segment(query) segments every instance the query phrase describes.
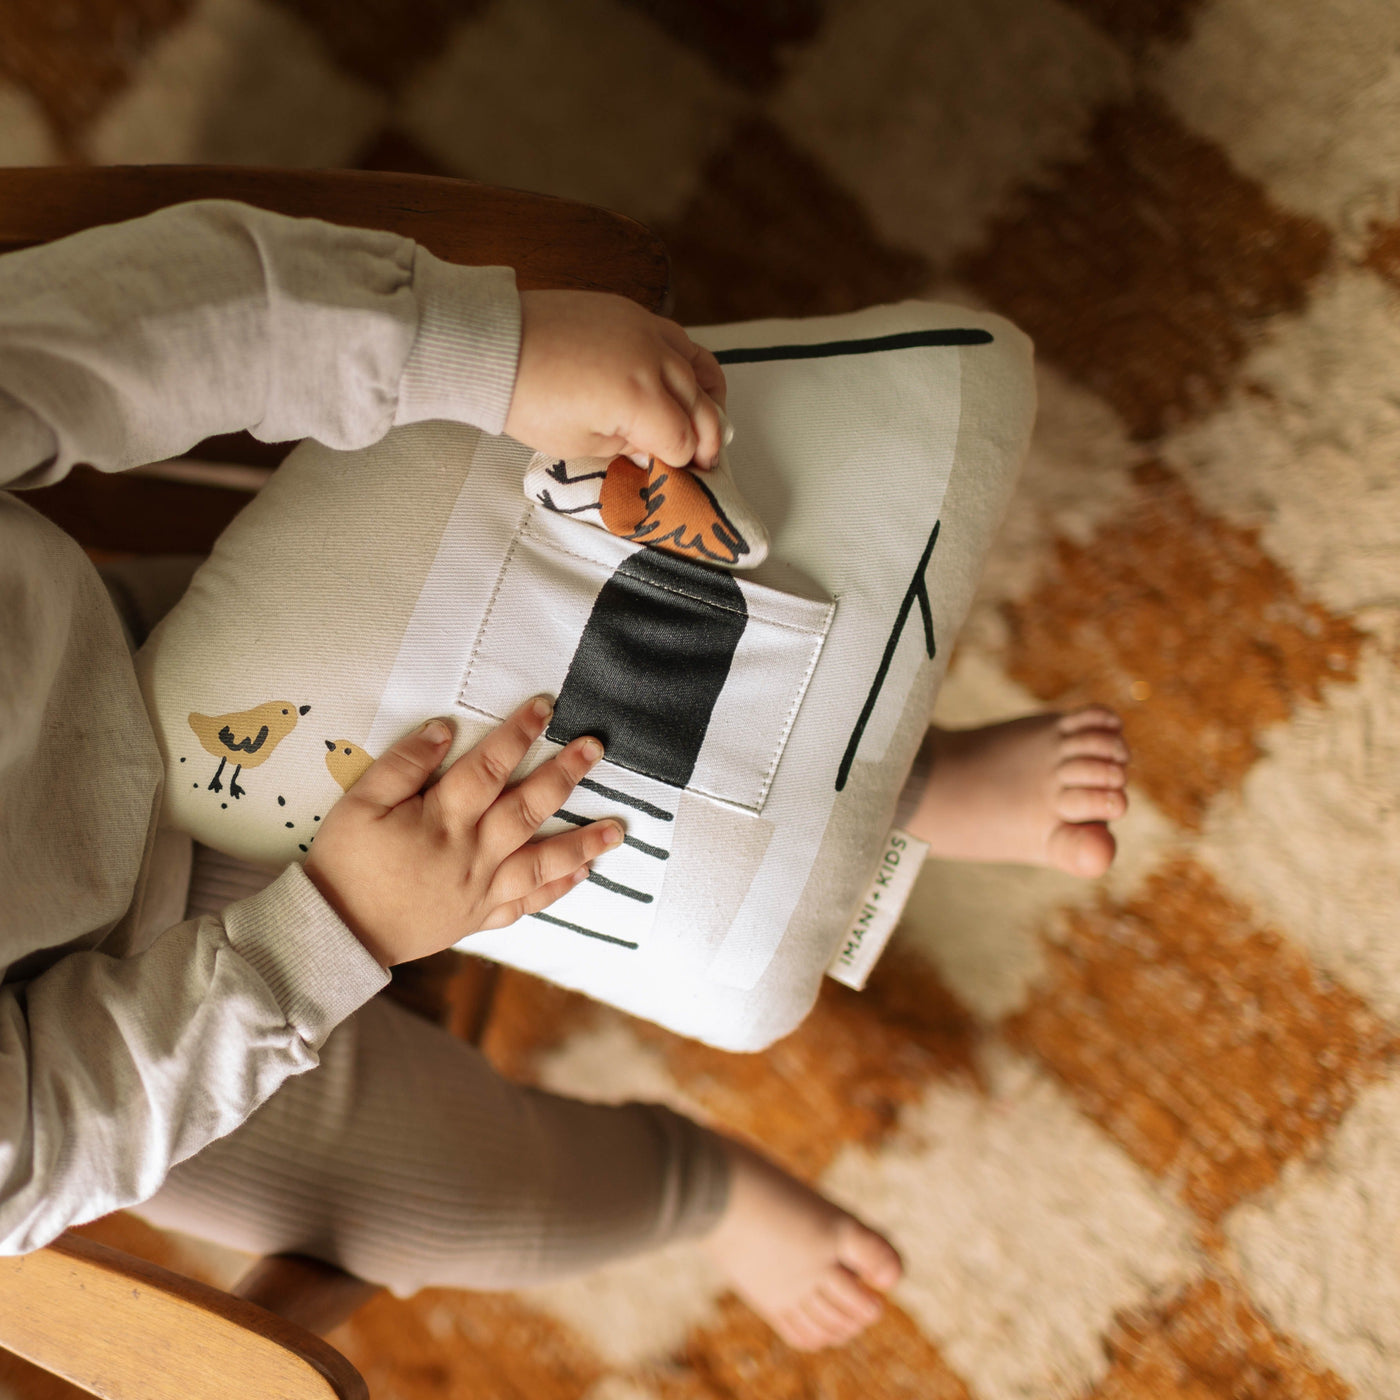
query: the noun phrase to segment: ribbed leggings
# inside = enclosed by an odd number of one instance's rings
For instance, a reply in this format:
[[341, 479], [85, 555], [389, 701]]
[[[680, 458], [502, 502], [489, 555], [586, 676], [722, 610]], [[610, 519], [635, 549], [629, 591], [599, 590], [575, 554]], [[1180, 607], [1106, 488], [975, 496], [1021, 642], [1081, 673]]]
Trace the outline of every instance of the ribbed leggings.
[[[543, 1281], [701, 1233], [719, 1218], [729, 1186], [726, 1159], [714, 1136], [661, 1104], [591, 1105], [506, 1081], [476, 1050], [379, 995], [340, 1026], [325, 1042], [318, 1067], [289, 1081], [238, 1129], [175, 1168], [156, 1197], [134, 1210], [150, 1222], [252, 1253], [298, 1252], [320, 1257], [403, 1297], [426, 1285], [496, 1290]], [[198, 848], [189, 912], [251, 892], [252, 874], [240, 876], [236, 863]]]

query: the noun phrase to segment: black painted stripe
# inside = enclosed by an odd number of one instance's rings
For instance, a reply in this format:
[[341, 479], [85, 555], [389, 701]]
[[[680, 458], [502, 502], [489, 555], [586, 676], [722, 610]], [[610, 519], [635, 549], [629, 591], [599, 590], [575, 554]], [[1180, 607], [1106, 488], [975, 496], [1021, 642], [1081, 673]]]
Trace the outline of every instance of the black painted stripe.
[[874, 679], [838, 767], [835, 786], [837, 792], [844, 789], [858, 747], [887, 675], [914, 601], [919, 601], [924, 623], [926, 655], [931, 659], [936, 655], [936, 645], [932, 625], [931, 609], [924, 576], [940, 532], [941, 520], [937, 520], [934, 525], [911, 582], [901, 601], [893, 628], [887, 642]]
[[577, 507], [567, 508], [556, 505], [547, 488], [541, 492], [539, 500], [542, 505], [551, 512], [566, 515], [578, 514], [591, 510], [601, 510], [601, 502], [589, 502]]
[[590, 872], [587, 878], [588, 882], [594, 883], [607, 890], [633, 899], [643, 903], [653, 903], [654, 896], [650, 894], [613, 881], [594, 872]]
[[596, 735], [611, 763], [682, 789], [689, 781], [747, 621], [747, 601], [737, 581], [727, 571], [645, 547], [623, 559], [598, 592], [559, 691], [546, 737], [562, 745], [582, 735]]
[[[669, 851], [641, 841], [629, 835], [623, 835], [624, 843], [653, 857], [664, 860], [669, 858]], [[606, 820], [604, 819], [584, 817], [560, 808], [553, 815], [558, 818], [579, 826], [589, 825], [596, 820]]]
[[948, 329], [901, 333], [863, 340], [846, 340], [811, 344], [727, 349], [712, 352], [720, 364], [730, 364], [820, 358], [898, 350], [907, 348], [969, 346], [992, 343], [994, 338], [990, 333], [979, 329], [952, 328]]
[[584, 473], [571, 477], [567, 473], [566, 462], [559, 461], [547, 470], [546, 474], [552, 479], [563, 484], [572, 484], [583, 481], [607, 478], [607, 469]]
[[628, 805], [648, 815], [664, 821], [674, 821], [674, 814], [622, 791], [602, 784], [588, 778], [582, 778], [578, 785], [611, 799]]
[[628, 835], [624, 835], [624, 843], [654, 858], [662, 860], [669, 859], [670, 852], [666, 849], [654, 846]]
[[585, 927], [562, 920], [544, 913], [533, 913], [529, 917], [561, 927], [585, 936], [633, 950], [639, 947], [637, 943], [624, 940], [589, 929]]

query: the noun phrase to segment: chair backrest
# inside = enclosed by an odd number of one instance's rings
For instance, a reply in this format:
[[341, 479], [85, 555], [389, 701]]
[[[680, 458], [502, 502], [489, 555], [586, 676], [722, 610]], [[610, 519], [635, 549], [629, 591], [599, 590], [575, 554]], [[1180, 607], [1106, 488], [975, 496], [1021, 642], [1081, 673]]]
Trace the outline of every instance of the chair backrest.
[[0, 253], [53, 240], [92, 226], [126, 220], [175, 203], [204, 198], [232, 199], [285, 214], [404, 234], [446, 260], [469, 265], [514, 266], [521, 289], [572, 288], [618, 292], [660, 311], [669, 295], [669, 265], [663, 244], [649, 229], [625, 216], [574, 201], [444, 177], [367, 171], [159, 165], [147, 166], [0, 168]]
[[[235, 1394], [283, 1400], [368, 1400], [364, 1382], [348, 1361], [315, 1334], [335, 1326], [378, 1289], [331, 1266], [289, 1255], [262, 1260], [231, 1295], [69, 1232], [45, 1250], [0, 1260], [0, 1346], [107, 1400], [208, 1400]], [[574, 288], [617, 292], [660, 312], [669, 306], [669, 264], [663, 244], [650, 231], [626, 217], [576, 202], [441, 177], [354, 171], [297, 171], [208, 166], [0, 169], [0, 254], [196, 198], [229, 198], [278, 212], [405, 234], [446, 260], [471, 265], [513, 265], [520, 288]], [[63, 483], [26, 494], [26, 499], [90, 548], [155, 553], [202, 553], [246, 499], [241, 493], [182, 482], [108, 475], [78, 468]], [[495, 971], [456, 954], [445, 992], [415, 988], [408, 999], [441, 1004], [443, 1018], [464, 1039], [480, 1039]], [[241, 449], [221, 439], [220, 459], [268, 461], [267, 447], [240, 433]]]

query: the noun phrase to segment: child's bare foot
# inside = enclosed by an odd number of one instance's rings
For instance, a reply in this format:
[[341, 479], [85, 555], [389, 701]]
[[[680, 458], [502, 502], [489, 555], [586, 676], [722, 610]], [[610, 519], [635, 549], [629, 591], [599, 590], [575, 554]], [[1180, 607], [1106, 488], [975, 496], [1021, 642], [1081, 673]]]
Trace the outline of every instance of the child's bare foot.
[[880, 1315], [884, 1304], [880, 1295], [896, 1283], [904, 1271], [899, 1255], [884, 1238], [768, 1161], [730, 1139], [721, 1139], [730, 1157], [732, 1172], [728, 1205], [719, 1223], [702, 1243], [732, 1287], [791, 1347], [806, 1351], [847, 1343]]
[[1125, 768], [1129, 756], [1117, 714], [1099, 705], [1069, 713], [1036, 715], [981, 728], [958, 731], [932, 730], [933, 763], [924, 794], [908, 829], [930, 845], [930, 854], [943, 859], [1040, 864], [1089, 878], [1104, 874], [1113, 859], [1117, 846], [1105, 823], [1126, 813]]

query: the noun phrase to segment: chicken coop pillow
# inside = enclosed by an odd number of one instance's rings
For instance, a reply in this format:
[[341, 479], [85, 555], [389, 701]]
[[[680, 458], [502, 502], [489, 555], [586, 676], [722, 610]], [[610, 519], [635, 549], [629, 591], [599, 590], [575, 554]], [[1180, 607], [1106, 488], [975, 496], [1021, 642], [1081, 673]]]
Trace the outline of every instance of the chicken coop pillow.
[[[983, 560], [1024, 456], [1035, 408], [1030, 343], [996, 316], [913, 301], [837, 317], [747, 323], [693, 331], [725, 364], [731, 421], [729, 534], [692, 514], [647, 525], [660, 478], [640, 471], [613, 484], [641, 501], [609, 516], [539, 487], [542, 466], [559, 486], [589, 474], [578, 463], [542, 463], [517, 442], [444, 421], [402, 426], [360, 452], [303, 442], [226, 531], [182, 600], [139, 653], [138, 670], [167, 767], [164, 822], [228, 853], [276, 868], [305, 857], [323, 815], [375, 756], [431, 715], [455, 718], [454, 760], [518, 704], [541, 691], [557, 697], [553, 722], [522, 765], [522, 775], [579, 734], [597, 734], [607, 754], [544, 832], [607, 815], [621, 818], [627, 839], [595, 862], [592, 877], [541, 914], [462, 940], [461, 948], [529, 971], [721, 1048], [757, 1050], [803, 1019], [871, 881]], [[727, 541], [746, 510], [767, 539], [761, 564], [657, 546], [646, 535]]]

